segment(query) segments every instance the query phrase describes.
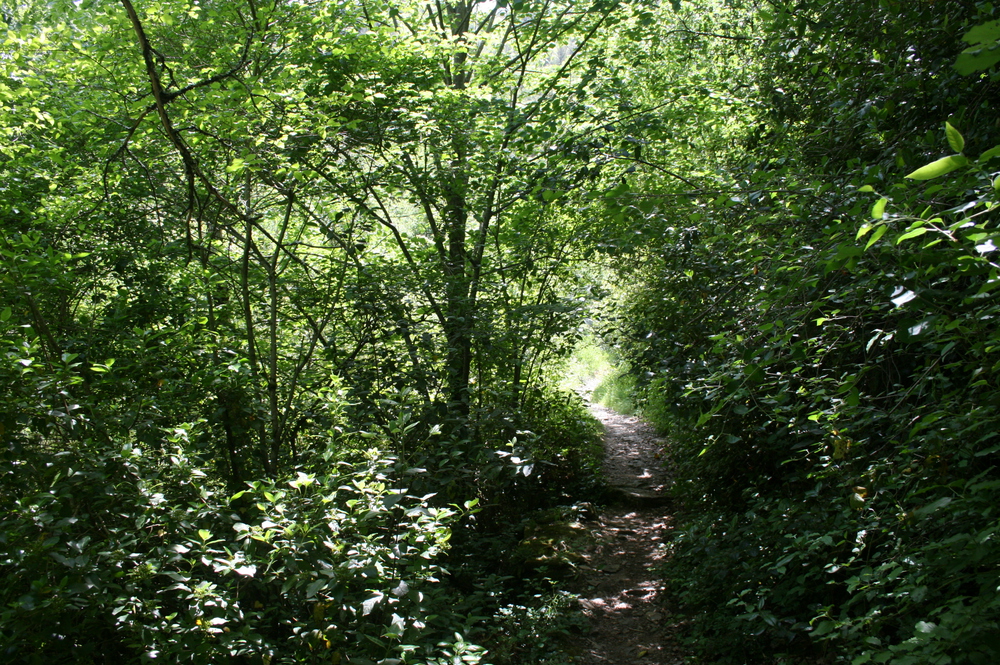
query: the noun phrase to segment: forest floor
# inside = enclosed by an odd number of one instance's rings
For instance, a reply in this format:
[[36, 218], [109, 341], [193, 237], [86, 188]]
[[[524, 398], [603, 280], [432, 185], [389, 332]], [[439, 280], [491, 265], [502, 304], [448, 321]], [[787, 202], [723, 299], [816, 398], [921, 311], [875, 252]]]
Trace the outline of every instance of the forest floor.
[[676, 636], [682, 627], [670, 612], [668, 593], [656, 572], [657, 563], [667, 554], [662, 545], [673, 525], [667, 492], [673, 480], [661, 458], [664, 444], [650, 425], [635, 417], [625, 416], [594, 404], [590, 409], [605, 426], [605, 472], [608, 484], [621, 500], [603, 509], [591, 530], [597, 545], [586, 555], [574, 588], [590, 625], [590, 633], [584, 636], [578, 653], [580, 665], [681, 665], [689, 653], [678, 644]]

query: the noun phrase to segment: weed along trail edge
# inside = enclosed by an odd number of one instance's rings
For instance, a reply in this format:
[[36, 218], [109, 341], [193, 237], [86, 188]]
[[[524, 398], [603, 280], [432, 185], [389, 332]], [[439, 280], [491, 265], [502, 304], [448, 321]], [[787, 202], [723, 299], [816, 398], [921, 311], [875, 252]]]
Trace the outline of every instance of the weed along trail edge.
[[665, 554], [662, 544], [673, 527], [666, 493], [672, 481], [661, 459], [663, 442], [649, 425], [638, 418], [623, 415], [594, 404], [590, 409], [605, 427], [605, 472], [608, 484], [618, 499], [604, 510], [592, 530], [598, 545], [582, 561], [576, 590], [583, 611], [589, 619], [590, 631], [583, 641], [578, 662], [584, 665], [680, 665], [688, 654], [677, 645], [674, 635], [678, 632], [678, 626], [665, 602], [665, 590], [655, 568]]

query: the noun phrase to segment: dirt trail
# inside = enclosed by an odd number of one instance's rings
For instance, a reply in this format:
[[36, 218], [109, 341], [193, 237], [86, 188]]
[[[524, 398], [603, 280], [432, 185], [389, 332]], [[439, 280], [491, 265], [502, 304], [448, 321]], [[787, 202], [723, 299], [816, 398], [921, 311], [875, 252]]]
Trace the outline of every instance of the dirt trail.
[[648, 424], [635, 417], [625, 416], [596, 405], [590, 408], [605, 426], [605, 471], [609, 485], [620, 493], [620, 504], [604, 509], [592, 531], [599, 544], [582, 567], [576, 590], [584, 612], [590, 619], [591, 633], [585, 636], [578, 662], [582, 665], [681, 665], [687, 652], [677, 646], [674, 635], [679, 628], [664, 604], [662, 583], [652, 569], [664, 554], [660, 545], [673, 527], [666, 495], [672, 480], [661, 460], [662, 441]]

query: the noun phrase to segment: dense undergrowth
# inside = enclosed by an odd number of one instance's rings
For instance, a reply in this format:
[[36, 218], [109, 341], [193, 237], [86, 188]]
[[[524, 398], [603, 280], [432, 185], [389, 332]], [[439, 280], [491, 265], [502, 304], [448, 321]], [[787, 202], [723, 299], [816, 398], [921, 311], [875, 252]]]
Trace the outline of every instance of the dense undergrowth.
[[[684, 523], [672, 541], [663, 573], [692, 625], [688, 637], [706, 662], [737, 663], [816, 662], [985, 665], [1000, 659], [1000, 544], [1000, 468], [997, 299], [1000, 271], [997, 258], [1000, 147], [996, 127], [997, 76], [994, 69], [965, 78], [951, 67], [962, 46], [927, 27], [958, 19], [958, 7], [928, 7], [915, 16], [888, 18], [884, 2], [789, 14], [777, 23], [813, 46], [774, 58], [759, 134], [769, 132], [774, 146], [753, 145], [750, 157], [734, 166], [739, 191], [686, 210], [689, 219], [664, 218], [663, 238], [615, 312], [621, 322], [608, 336], [633, 368], [641, 410], [671, 436], [677, 495], [685, 504]], [[850, 18], [857, 51], [841, 35], [836, 60], [823, 51], [829, 35], [821, 28]], [[965, 24], [996, 16], [992, 5], [968, 3]], [[880, 36], [879, 57], [867, 62], [859, 57], [874, 29]], [[913, 43], [903, 28], [918, 20], [925, 38]], [[899, 60], [881, 54], [915, 53]]]
[[[557, 398], [550, 392], [522, 412], [517, 435], [496, 450], [434, 435], [421, 452], [403, 454], [399, 440], [344, 429], [345, 422], [333, 423], [323, 440], [327, 445], [302, 452], [294, 469], [282, 479], [253, 482], [234, 494], [213, 474], [211, 458], [200, 444], [209, 430], [203, 421], [171, 427], [155, 447], [120, 441], [86, 439], [55, 452], [43, 441], [18, 443], [5, 448], [0, 539], [5, 580], [0, 625], [0, 650], [9, 663], [167, 662], [346, 663], [540, 662], [563, 648], [556, 638], [572, 623], [565, 603], [549, 582], [516, 569], [510, 557], [526, 515], [582, 496], [595, 486], [600, 458], [595, 426], [574, 394]], [[37, 367], [32, 380], [55, 380]], [[485, 658], [483, 642], [494, 652]]]

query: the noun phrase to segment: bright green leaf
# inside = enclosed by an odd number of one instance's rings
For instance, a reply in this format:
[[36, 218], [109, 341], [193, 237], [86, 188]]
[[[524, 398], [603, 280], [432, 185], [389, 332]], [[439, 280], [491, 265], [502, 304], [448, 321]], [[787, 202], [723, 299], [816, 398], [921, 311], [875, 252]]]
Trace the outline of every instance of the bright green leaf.
[[950, 146], [956, 153], [961, 153], [965, 147], [964, 139], [960, 132], [947, 121], [945, 123], [945, 127], [947, 139]]
[[864, 250], [867, 250], [879, 240], [885, 234], [888, 229], [888, 227], [882, 224], [875, 232], [866, 245]]
[[204, 541], [208, 541], [212, 535], [210, 531], [201, 528], [198, 532], [199, 537]]
[[858, 192], [865, 192], [869, 193], [875, 191], [873, 187], [870, 185], [864, 185], [858, 189]]
[[882, 220], [887, 203], [887, 199], [883, 197], [876, 202], [872, 208], [871, 213], [871, 217], [876, 220]]
[[952, 155], [935, 161], [920, 168], [905, 176], [907, 179], [922, 180], [929, 180], [946, 174], [968, 164], [968, 159], [961, 155]]
[[1000, 21], [992, 21], [975, 26], [966, 33], [962, 39], [971, 46], [963, 51], [959, 56], [953, 66], [961, 75], [967, 75], [987, 69], [1000, 60]]
[[928, 229], [924, 227], [913, 229], [903, 234], [896, 239], [896, 245], [900, 244], [902, 241], [906, 240], [923, 235], [927, 232]]

